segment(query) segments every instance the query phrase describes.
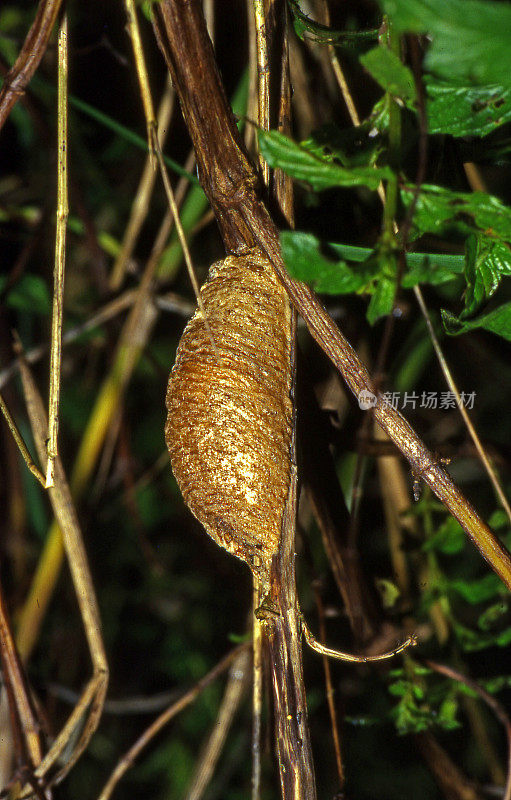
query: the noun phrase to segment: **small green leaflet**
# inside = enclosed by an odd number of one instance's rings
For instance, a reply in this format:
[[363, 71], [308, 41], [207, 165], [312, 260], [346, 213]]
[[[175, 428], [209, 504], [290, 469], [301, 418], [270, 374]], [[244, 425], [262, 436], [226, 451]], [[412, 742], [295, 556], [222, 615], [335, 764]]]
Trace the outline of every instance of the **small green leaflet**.
[[[24, 311], [28, 311], [44, 315], [50, 314], [51, 308], [51, 298], [45, 281], [39, 276], [31, 274], [24, 274], [7, 292], [6, 298], [2, 301], [8, 307]], [[7, 284], [7, 277], [1, 275], [0, 280], [0, 292], [4, 292], [4, 288]]]
[[479, 603], [488, 601], [492, 599], [506, 591], [499, 577], [494, 573], [488, 573], [481, 578], [472, 580], [456, 580], [449, 583], [448, 586], [449, 591], [457, 593], [461, 596], [468, 602], [474, 605]]
[[467, 238], [466, 247], [466, 262], [465, 273], [467, 288], [464, 299], [466, 307], [460, 315], [460, 319], [468, 319], [473, 316], [481, 306], [485, 302], [492, 296], [498, 287], [502, 276], [511, 274], [511, 251], [507, 245], [502, 242], [495, 241], [484, 235], [471, 235]]
[[375, 254], [374, 261], [381, 266], [381, 272], [376, 283], [366, 314], [368, 322], [373, 325], [381, 318], [389, 315], [392, 311], [396, 290], [396, 282], [397, 270], [396, 255], [392, 253], [382, 253], [379, 257]]
[[451, 335], [457, 335], [480, 328], [498, 335], [511, 342], [511, 301], [502, 305], [493, 311], [471, 320], [462, 320], [444, 309], [441, 310], [442, 318], [446, 331]]
[[454, 630], [461, 645], [466, 651], [479, 651], [487, 648], [496, 646], [501, 647], [507, 647], [511, 642], [511, 627], [505, 628], [501, 632], [484, 634], [480, 631], [474, 631], [454, 620], [453, 624]]
[[392, 172], [389, 167], [376, 168], [372, 167], [355, 167], [347, 168], [337, 164], [332, 154], [318, 153], [317, 144], [298, 143], [294, 142], [278, 131], [266, 132], [259, 129], [258, 136], [260, 152], [271, 167], [283, 169], [287, 174], [296, 179], [308, 183], [314, 190], [319, 191], [334, 187], [343, 187], [366, 186], [370, 189], [376, 190], [380, 182], [392, 178]]
[[432, 38], [424, 63], [426, 70], [451, 83], [470, 84], [494, 84], [506, 87], [511, 86], [511, 7], [509, 3], [496, 2], [492, 0], [382, 0], [383, 7], [398, 32], [428, 33]]
[[381, 45], [372, 49], [359, 58], [360, 62], [384, 90], [394, 97], [398, 97], [413, 104], [416, 99], [416, 90], [413, 75], [410, 69], [402, 63], [401, 59], [385, 46]]
[[460, 524], [452, 517], [447, 517], [434, 534], [428, 537], [422, 547], [423, 551], [436, 550], [445, 554], [450, 555], [458, 554], [464, 549], [466, 542], [466, 537]]

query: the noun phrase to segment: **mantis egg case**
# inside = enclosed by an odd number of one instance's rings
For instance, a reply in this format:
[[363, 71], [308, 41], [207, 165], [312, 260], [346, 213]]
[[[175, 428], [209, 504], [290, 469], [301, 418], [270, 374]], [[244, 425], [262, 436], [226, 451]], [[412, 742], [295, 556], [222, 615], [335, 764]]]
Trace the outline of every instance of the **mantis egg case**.
[[291, 471], [292, 404], [291, 399], [291, 309], [287, 295], [268, 261], [257, 249], [243, 256], [230, 256], [212, 266], [201, 295], [209, 329], [205, 326], [202, 312], [198, 309], [186, 327], [177, 350], [176, 361], [170, 376], [166, 399], [168, 414], [165, 430], [173, 471], [186, 503], [211, 537], [221, 546], [246, 562], [260, 582], [267, 577], [272, 557], [278, 548]]

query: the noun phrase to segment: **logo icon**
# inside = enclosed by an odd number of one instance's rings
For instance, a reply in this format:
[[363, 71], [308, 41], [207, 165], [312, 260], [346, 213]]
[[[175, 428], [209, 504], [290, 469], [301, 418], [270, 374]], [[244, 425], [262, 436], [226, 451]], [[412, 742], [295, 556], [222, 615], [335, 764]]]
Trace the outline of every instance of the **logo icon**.
[[358, 396], [358, 400], [359, 406], [361, 410], [368, 410], [376, 406], [377, 401], [377, 397], [370, 391], [365, 389], [360, 392]]

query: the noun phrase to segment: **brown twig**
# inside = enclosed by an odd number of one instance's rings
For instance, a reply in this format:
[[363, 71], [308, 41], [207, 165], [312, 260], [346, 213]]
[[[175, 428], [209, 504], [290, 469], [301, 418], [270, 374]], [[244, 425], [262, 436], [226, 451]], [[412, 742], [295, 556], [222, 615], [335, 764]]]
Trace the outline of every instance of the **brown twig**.
[[41, 0], [33, 23], [28, 33], [18, 57], [15, 63], [6, 76], [0, 94], [0, 131], [7, 119], [11, 110], [24, 91], [36, 70], [45, 52], [62, 0]]
[[[330, 662], [325, 654], [322, 659], [325, 676], [326, 694], [329, 711], [336, 763], [337, 771], [339, 779], [339, 789], [341, 793], [344, 787], [345, 779], [344, 767], [342, 757], [340, 735], [338, 722], [330, 666]], [[313, 586], [319, 621], [320, 636], [324, 641], [326, 638], [325, 613], [319, 588], [316, 582]]]

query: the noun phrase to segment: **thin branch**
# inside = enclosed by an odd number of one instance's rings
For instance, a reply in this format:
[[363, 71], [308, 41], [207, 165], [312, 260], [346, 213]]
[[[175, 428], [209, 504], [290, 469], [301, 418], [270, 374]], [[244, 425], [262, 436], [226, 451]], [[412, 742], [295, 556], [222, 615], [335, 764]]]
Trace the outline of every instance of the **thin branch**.
[[[256, 36], [257, 65], [258, 85], [258, 123], [261, 128], [266, 131], [270, 129], [270, 121], [269, 112], [270, 106], [269, 83], [270, 74], [268, 56], [268, 48], [266, 26], [266, 17], [264, 5], [264, 0], [253, 0]], [[259, 154], [259, 162], [265, 185], [269, 186], [270, 168], [266, 161]]]
[[[154, 188], [156, 175], [152, 156], [148, 156], [133, 202], [130, 217], [124, 233], [122, 245], [111, 272], [110, 281], [110, 289], [116, 291], [123, 281], [128, 264], [133, 252], [140, 231], [150, 209], [150, 198]], [[159, 142], [163, 146], [167, 135], [174, 104], [175, 94], [170, 81], [168, 79], [158, 111], [157, 126]]]
[[[323, 667], [325, 675], [326, 694], [330, 717], [336, 764], [339, 780], [339, 788], [341, 792], [344, 790], [345, 778], [344, 767], [342, 757], [340, 736], [332, 681], [330, 663], [327, 656], [323, 654]], [[320, 633], [321, 637], [326, 639], [326, 630], [324, 616], [324, 609], [319, 589], [316, 581], [313, 587], [319, 617]]]
[[[137, 290], [128, 290], [110, 302], [105, 304], [98, 312], [79, 324], [68, 330], [62, 337], [62, 346], [72, 343], [82, 335], [110, 320], [129, 307], [136, 301]], [[155, 299], [155, 304], [162, 308], [178, 312], [182, 309], [183, 314], [190, 315], [190, 304], [182, 299], [180, 300], [177, 295], [171, 296], [165, 295]], [[32, 365], [45, 357], [48, 351], [48, 344], [40, 344], [32, 348], [25, 353], [25, 363]], [[14, 359], [7, 367], [0, 372], [0, 391], [18, 371], [20, 364], [19, 359]]]
[[209, 737], [201, 755], [198, 768], [195, 773], [192, 783], [186, 794], [186, 800], [201, 800], [210, 781], [219, 758], [235, 714], [237, 710], [250, 681], [250, 653], [248, 648], [240, 652], [230, 668], [228, 679], [218, 714]]
[[5, 77], [0, 93], [0, 131], [3, 126], [17, 100], [24, 94], [25, 88], [34, 74], [46, 50], [48, 43], [62, 0], [40, 0], [35, 19], [28, 33], [16, 62]]
[[5, 687], [14, 724], [13, 729], [13, 734], [19, 734], [15, 738], [15, 743], [19, 749], [18, 759], [28, 758], [29, 764], [25, 766], [31, 771], [38, 766], [42, 758], [41, 735], [41, 727], [38, 722], [30, 694], [30, 690], [23, 666], [13, 636], [2, 589], [0, 585], [0, 652], [3, 676], [2, 677]]
[[247, 648], [248, 644], [241, 644], [226, 656], [191, 689], [165, 711], [151, 724], [130, 749], [121, 759], [100, 793], [98, 800], [108, 800], [119, 782], [140, 754], [160, 731], [178, 714], [194, 701], [204, 689], [219, 677], [235, 660], [242, 651]]
[[466, 409], [463, 403], [448, 364], [442, 350], [428, 312], [420, 286], [416, 285], [413, 290], [418, 304], [424, 317], [435, 352], [450, 391], [454, 394], [460, 414], [473, 441], [477, 452], [498, 497], [511, 522], [511, 508], [497, 475], [487, 456], [483, 445]]
[[185, 235], [181, 222], [177, 205], [166, 167], [157, 131], [157, 126], [143, 50], [134, 0], [125, 0], [128, 19], [128, 27], [132, 41], [137, 72], [146, 120], [149, 149], [149, 153], [156, 156], [168, 201], [182, 248], [188, 273], [206, 329], [215, 353], [217, 353], [216, 344], [205, 311], [200, 291]]
[[424, 661], [433, 670], [457, 682], [463, 683], [465, 685], [479, 696], [493, 712], [505, 729], [508, 750], [507, 755], [507, 766], [508, 770], [506, 783], [502, 800], [511, 800], [511, 720], [508, 714], [502, 705], [487, 691], [472, 679], [449, 666], [445, 665], [429, 660]]
[[301, 619], [303, 633], [307, 642], [311, 648], [322, 655], [347, 662], [362, 663], [377, 662], [391, 658], [402, 652], [409, 647], [417, 645], [417, 639], [415, 635], [410, 636], [401, 644], [389, 651], [376, 655], [367, 656], [350, 654], [329, 648], [323, 645], [317, 641], [309, 629], [302, 614]]
[[66, 229], [69, 212], [68, 196], [67, 141], [67, 99], [68, 67], [68, 35], [67, 14], [64, 14], [59, 30], [58, 45], [58, 130], [57, 211], [53, 299], [50, 363], [50, 379], [49, 394], [46, 487], [50, 488], [54, 483], [54, 463], [58, 453], [58, 433], [61, 365], [65, 257]]
[[[352, 124], [357, 128], [360, 124], [360, 118], [354, 102], [347, 82], [335, 48], [333, 44], [329, 43], [327, 47], [335, 77], [346, 105]], [[329, 27], [331, 24], [328, 4], [328, 0], [323, 0], [322, 6], [323, 14], [323, 24]]]
[[30, 471], [44, 488], [46, 488], [46, 480], [44, 475], [34, 462], [17, 427], [15, 422], [9, 411], [7, 406], [1, 394], [0, 397], [0, 407], [8, 426], [26, 464]]
[[[67, 557], [92, 663], [93, 671], [75, 708], [35, 772], [36, 778], [44, 778], [50, 768], [59, 758], [72, 740], [72, 753], [66, 757], [64, 765], [52, 780], [67, 774], [87, 745], [99, 722], [108, 684], [108, 668], [101, 633], [100, 617], [93, 583], [77, 516], [62, 463], [58, 455], [55, 459], [55, 484], [48, 490], [55, 516], [61, 529]], [[21, 374], [29, 416], [38, 454], [41, 458], [45, 454], [47, 422], [41, 399], [28, 367], [21, 359]], [[18, 647], [23, 658], [28, 654], [22, 650], [24, 640], [18, 640]]]

